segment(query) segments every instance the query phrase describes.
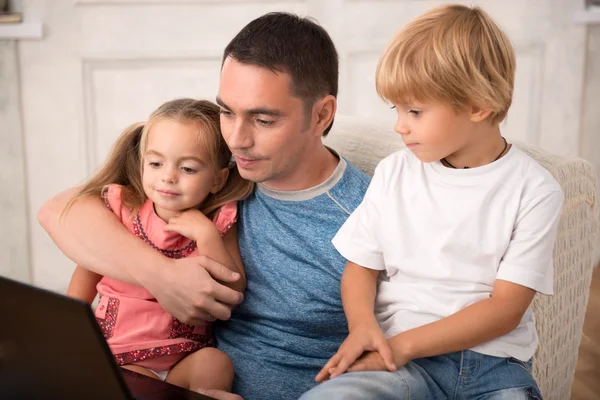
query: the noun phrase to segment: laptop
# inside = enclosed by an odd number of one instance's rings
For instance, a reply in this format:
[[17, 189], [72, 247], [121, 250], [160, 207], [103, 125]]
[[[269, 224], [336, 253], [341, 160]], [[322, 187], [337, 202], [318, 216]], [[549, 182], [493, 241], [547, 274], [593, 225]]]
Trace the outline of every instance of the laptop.
[[118, 367], [102, 334], [90, 306], [85, 302], [5, 278], [0, 277], [0, 399], [13, 400], [47, 399], [130, 400], [206, 400], [212, 398]]

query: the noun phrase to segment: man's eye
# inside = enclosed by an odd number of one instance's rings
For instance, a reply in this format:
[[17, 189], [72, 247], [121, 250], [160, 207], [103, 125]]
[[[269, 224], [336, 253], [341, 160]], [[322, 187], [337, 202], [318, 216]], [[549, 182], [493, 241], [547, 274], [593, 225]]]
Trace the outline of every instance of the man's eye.
[[256, 121], [259, 125], [267, 127], [272, 125], [275, 122], [273, 121], [269, 121], [260, 119], [256, 119]]
[[226, 117], [228, 117], [232, 115], [231, 111], [225, 110], [226, 109], [221, 109], [220, 112], [220, 114]]

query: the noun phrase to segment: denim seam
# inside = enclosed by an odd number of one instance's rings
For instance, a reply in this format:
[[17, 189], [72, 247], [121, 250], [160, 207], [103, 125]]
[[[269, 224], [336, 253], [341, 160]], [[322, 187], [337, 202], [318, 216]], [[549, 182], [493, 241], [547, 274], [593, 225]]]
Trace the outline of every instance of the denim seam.
[[405, 394], [404, 398], [406, 398], [406, 400], [410, 400], [411, 396], [410, 389], [408, 382], [403, 375], [396, 373], [396, 378], [393, 382], [392, 380], [392, 388], [396, 381], [400, 379], [403, 381], [405, 389]]
[[460, 358], [460, 366], [458, 374], [456, 381], [455, 389], [454, 393], [453, 400], [457, 400], [459, 397], [460, 390], [459, 390], [461, 386], [461, 381], [463, 368], [464, 358], [464, 351], [461, 351]]
[[529, 370], [525, 363], [517, 359], [512, 358], [508, 358], [507, 361], [509, 364], [518, 366], [523, 369], [531, 376], [532, 376], [532, 371]]

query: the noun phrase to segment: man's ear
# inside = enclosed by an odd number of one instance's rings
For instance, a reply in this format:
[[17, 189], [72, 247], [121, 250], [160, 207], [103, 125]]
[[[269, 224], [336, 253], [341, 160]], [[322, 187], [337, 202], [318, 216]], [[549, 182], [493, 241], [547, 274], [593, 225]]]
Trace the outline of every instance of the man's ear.
[[228, 177], [229, 173], [229, 169], [227, 168], [223, 168], [216, 173], [213, 185], [210, 191], [210, 192], [214, 194], [218, 192], [224, 187]]
[[313, 131], [321, 136], [325, 130], [329, 127], [333, 120], [337, 109], [337, 99], [332, 95], [328, 95], [323, 98], [315, 102], [313, 106], [312, 113], [312, 123], [314, 123], [314, 127]]
[[473, 122], [480, 122], [484, 120], [490, 115], [492, 111], [488, 109], [480, 107], [472, 107], [471, 110], [470, 116], [470, 120]]

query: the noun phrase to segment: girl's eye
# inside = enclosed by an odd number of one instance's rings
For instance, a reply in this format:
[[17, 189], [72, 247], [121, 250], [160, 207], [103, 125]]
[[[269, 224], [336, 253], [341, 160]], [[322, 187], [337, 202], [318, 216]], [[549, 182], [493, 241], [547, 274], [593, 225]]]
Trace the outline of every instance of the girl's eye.
[[269, 121], [260, 119], [256, 119], [256, 122], [260, 125], [266, 127], [270, 126], [275, 122], [273, 121]]
[[181, 169], [184, 173], [189, 174], [193, 174], [197, 172], [195, 169], [187, 167], [181, 167]]
[[162, 165], [158, 162], [149, 162], [148, 165], [153, 168], [158, 168]]

